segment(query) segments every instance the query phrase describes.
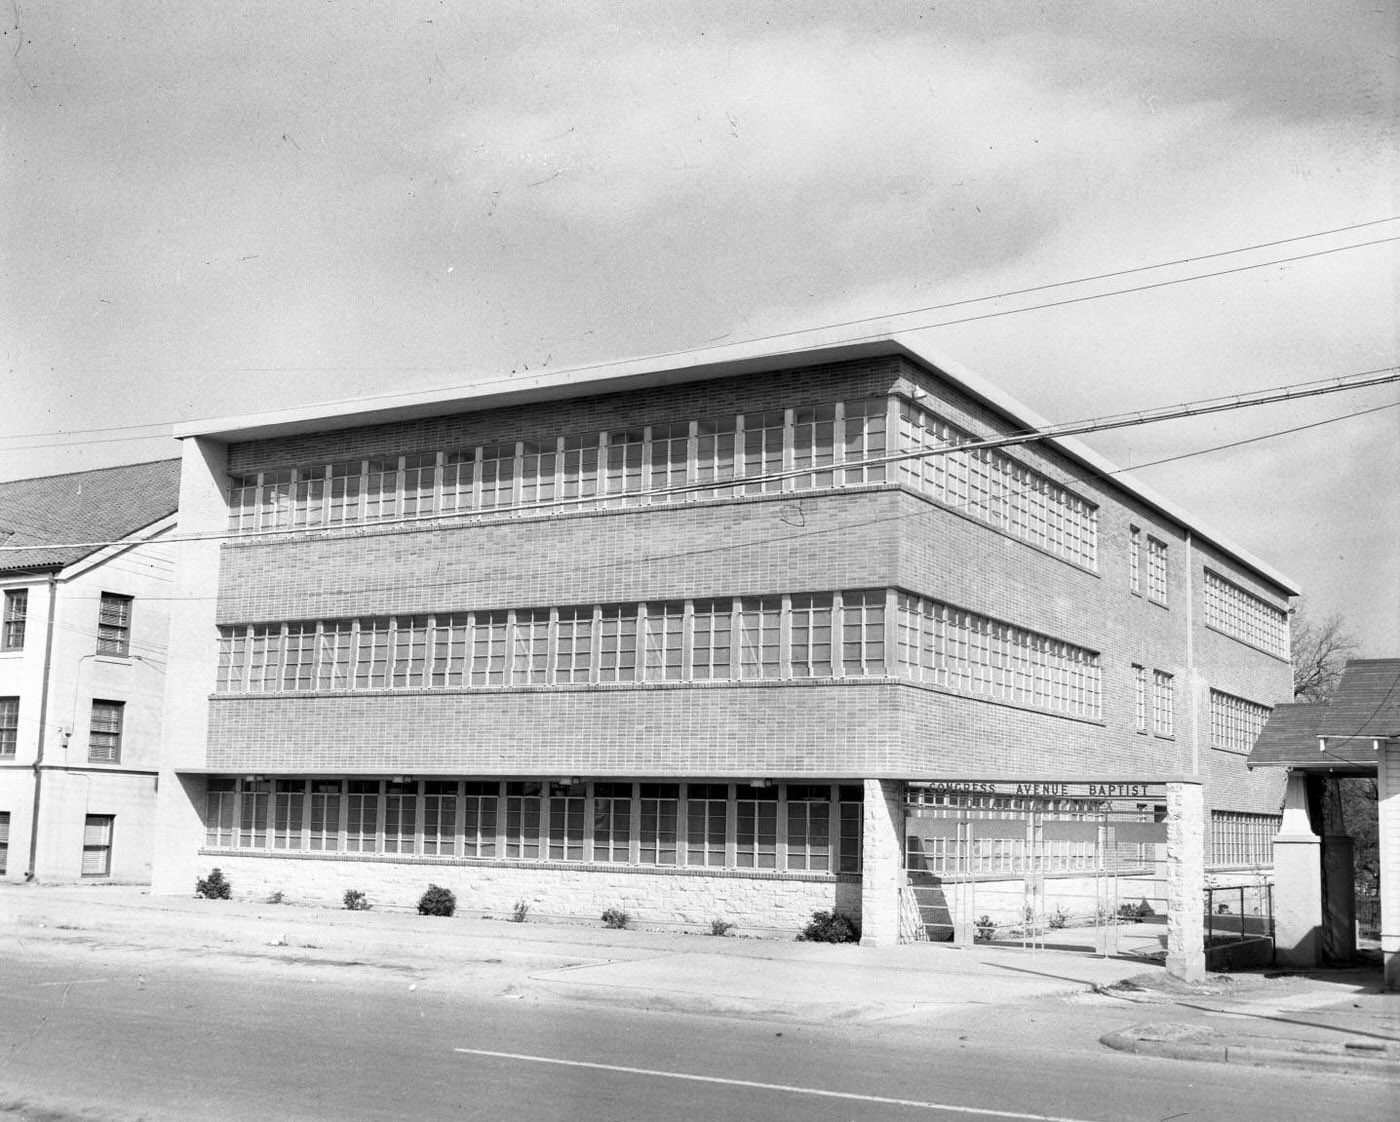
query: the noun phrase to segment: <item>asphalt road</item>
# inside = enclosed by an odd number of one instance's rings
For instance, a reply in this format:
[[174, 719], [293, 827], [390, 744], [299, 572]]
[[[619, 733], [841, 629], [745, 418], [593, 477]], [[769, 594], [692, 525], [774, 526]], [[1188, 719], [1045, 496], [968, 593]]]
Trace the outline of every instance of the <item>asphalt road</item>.
[[113, 953], [95, 942], [23, 947], [0, 957], [0, 1119], [77, 1120], [374, 1119], [671, 1120], [739, 1120], [1067, 1119], [1101, 1122], [1228, 1119], [1233, 1122], [1390, 1117], [1396, 1100], [1394, 1086], [1327, 1075], [1159, 1060], [1067, 1045], [1069, 1018], [1088, 1014], [1052, 1004], [918, 1024], [814, 1026], [615, 1008], [511, 993], [511, 976], [521, 965], [489, 962], [453, 974], [404, 968], [178, 951]]

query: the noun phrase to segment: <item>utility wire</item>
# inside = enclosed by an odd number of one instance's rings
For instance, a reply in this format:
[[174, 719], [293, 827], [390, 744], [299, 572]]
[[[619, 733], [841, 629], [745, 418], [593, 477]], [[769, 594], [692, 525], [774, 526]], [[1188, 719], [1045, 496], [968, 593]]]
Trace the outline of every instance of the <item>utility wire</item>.
[[[1175, 260], [933, 305], [737, 340], [718, 346], [727, 347], [766, 342], [959, 307], [1223, 257], [1397, 221], [1398, 215], [1363, 223]], [[1041, 304], [989, 312], [900, 330], [924, 330], [1122, 295], [1332, 254], [1400, 239], [1397, 235], [1195, 275]], [[75, 430], [0, 435], [0, 441], [160, 427], [198, 421], [177, 421]], [[571, 373], [601, 370], [640, 361], [652, 361], [693, 353], [693, 349], [651, 353], [639, 359], [615, 360], [568, 368]], [[221, 369], [249, 373], [324, 372], [359, 369], [384, 371], [382, 367], [252, 367]], [[64, 446], [153, 439], [162, 434], [151, 434], [32, 444], [5, 451], [15, 451], [59, 445]], [[401, 397], [414, 391], [396, 391], [350, 398], [332, 399], [316, 403], [319, 408]], [[471, 382], [456, 388], [471, 389], [512, 382], [518, 375]], [[396, 368], [396, 372], [431, 372], [431, 368]], [[844, 342], [861, 342], [879, 335], [858, 337]]]

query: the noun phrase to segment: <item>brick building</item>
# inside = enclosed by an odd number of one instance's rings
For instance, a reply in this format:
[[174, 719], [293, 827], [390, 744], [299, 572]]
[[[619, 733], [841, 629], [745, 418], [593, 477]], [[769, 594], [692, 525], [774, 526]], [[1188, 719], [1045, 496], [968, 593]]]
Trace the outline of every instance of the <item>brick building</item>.
[[295, 410], [186, 427], [180, 525], [204, 538], [183, 544], [171, 648], [182, 671], [168, 694], [158, 890], [187, 892], [197, 873], [220, 865], [239, 889], [334, 901], [350, 887], [385, 903], [411, 904], [429, 881], [452, 887], [464, 907], [593, 915], [615, 905], [644, 920], [794, 928], [818, 907], [863, 913], [873, 942], [893, 936], [907, 781], [937, 779], [1184, 778], [1202, 785], [1224, 864], [1257, 863], [1278, 818], [1280, 781], [1245, 771], [1244, 758], [1272, 703], [1288, 695], [1287, 581], [1067, 438], [944, 455], [934, 450], [1042, 424], [1022, 406], [906, 335], [763, 354], [707, 353], [369, 401], [339, 410]]
[[9, 880], [72, 881], [91, 879], [140, 882], [150, 880], [161, 716], [166, 675], [167, 606], [174, 562], [166, 539], [174, 528], [180, 461], [170, 460], [0, 483], [0, 875]]

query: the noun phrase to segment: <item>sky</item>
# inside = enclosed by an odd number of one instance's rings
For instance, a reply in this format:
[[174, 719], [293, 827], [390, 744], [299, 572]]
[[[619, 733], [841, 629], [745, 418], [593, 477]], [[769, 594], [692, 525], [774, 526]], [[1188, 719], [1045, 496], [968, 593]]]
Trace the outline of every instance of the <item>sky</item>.
[[[870, 318], [873, 330], [908, 329], [1056, 423], [1362, 373], [1400, 364], [1400, 225], [1396, 65], [1400, 6], [1335, 0], [976, 2], [510, 3], [34, 3], [15, 0], [0, 17], [0, 238], [0, 480], [175, 456], [170, 423], [682, 351]], [[1379, 387], [1088, 436], [1089, 445], [1127, 468], [1371, 409], [1370, 413], [1137, 471], [1147, 485], [1301, 584], [1313, 615], [1341, 612], [1368, 656], [1400, 656], [1400, 407], [1400, 382]], [[1173, 262], [1165, 268], [992, 301], [996, 294]]]

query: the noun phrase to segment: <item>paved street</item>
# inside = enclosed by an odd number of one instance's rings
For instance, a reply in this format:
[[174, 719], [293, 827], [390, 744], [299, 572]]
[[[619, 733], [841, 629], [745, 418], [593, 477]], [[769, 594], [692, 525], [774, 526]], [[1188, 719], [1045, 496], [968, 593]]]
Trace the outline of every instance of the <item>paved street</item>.
[[[77, 931], [9, 927], [0, 948], [0, 1100], [12, 1118], [129, 1120], [493, 1118], [566, 1119], [830, 1119], [995, 1118], [1111, 1120], [1380, 1118], [1394, 1106], [1394, 1085], [1333, 1075], [1161, 1060], [1106, 1051], [1097, 1036], [1142, 1016], [1101, 997], [1039, 996], [1013, 1007], [966, 1000], [912, 1014], [850, 1023], [640, 1009], [602, 1004], [530, 983], [587, 961], [556, 953], [555, 944], [496, 938], [437, 962], [406, 946], [402, 963], [380, 954], [357, 958], [306, 946], [188, 945]], [[637, 968], [647, 966], [646, 934], [638, 932]], [[299, 921], [318, 913], [287, 908]]]

